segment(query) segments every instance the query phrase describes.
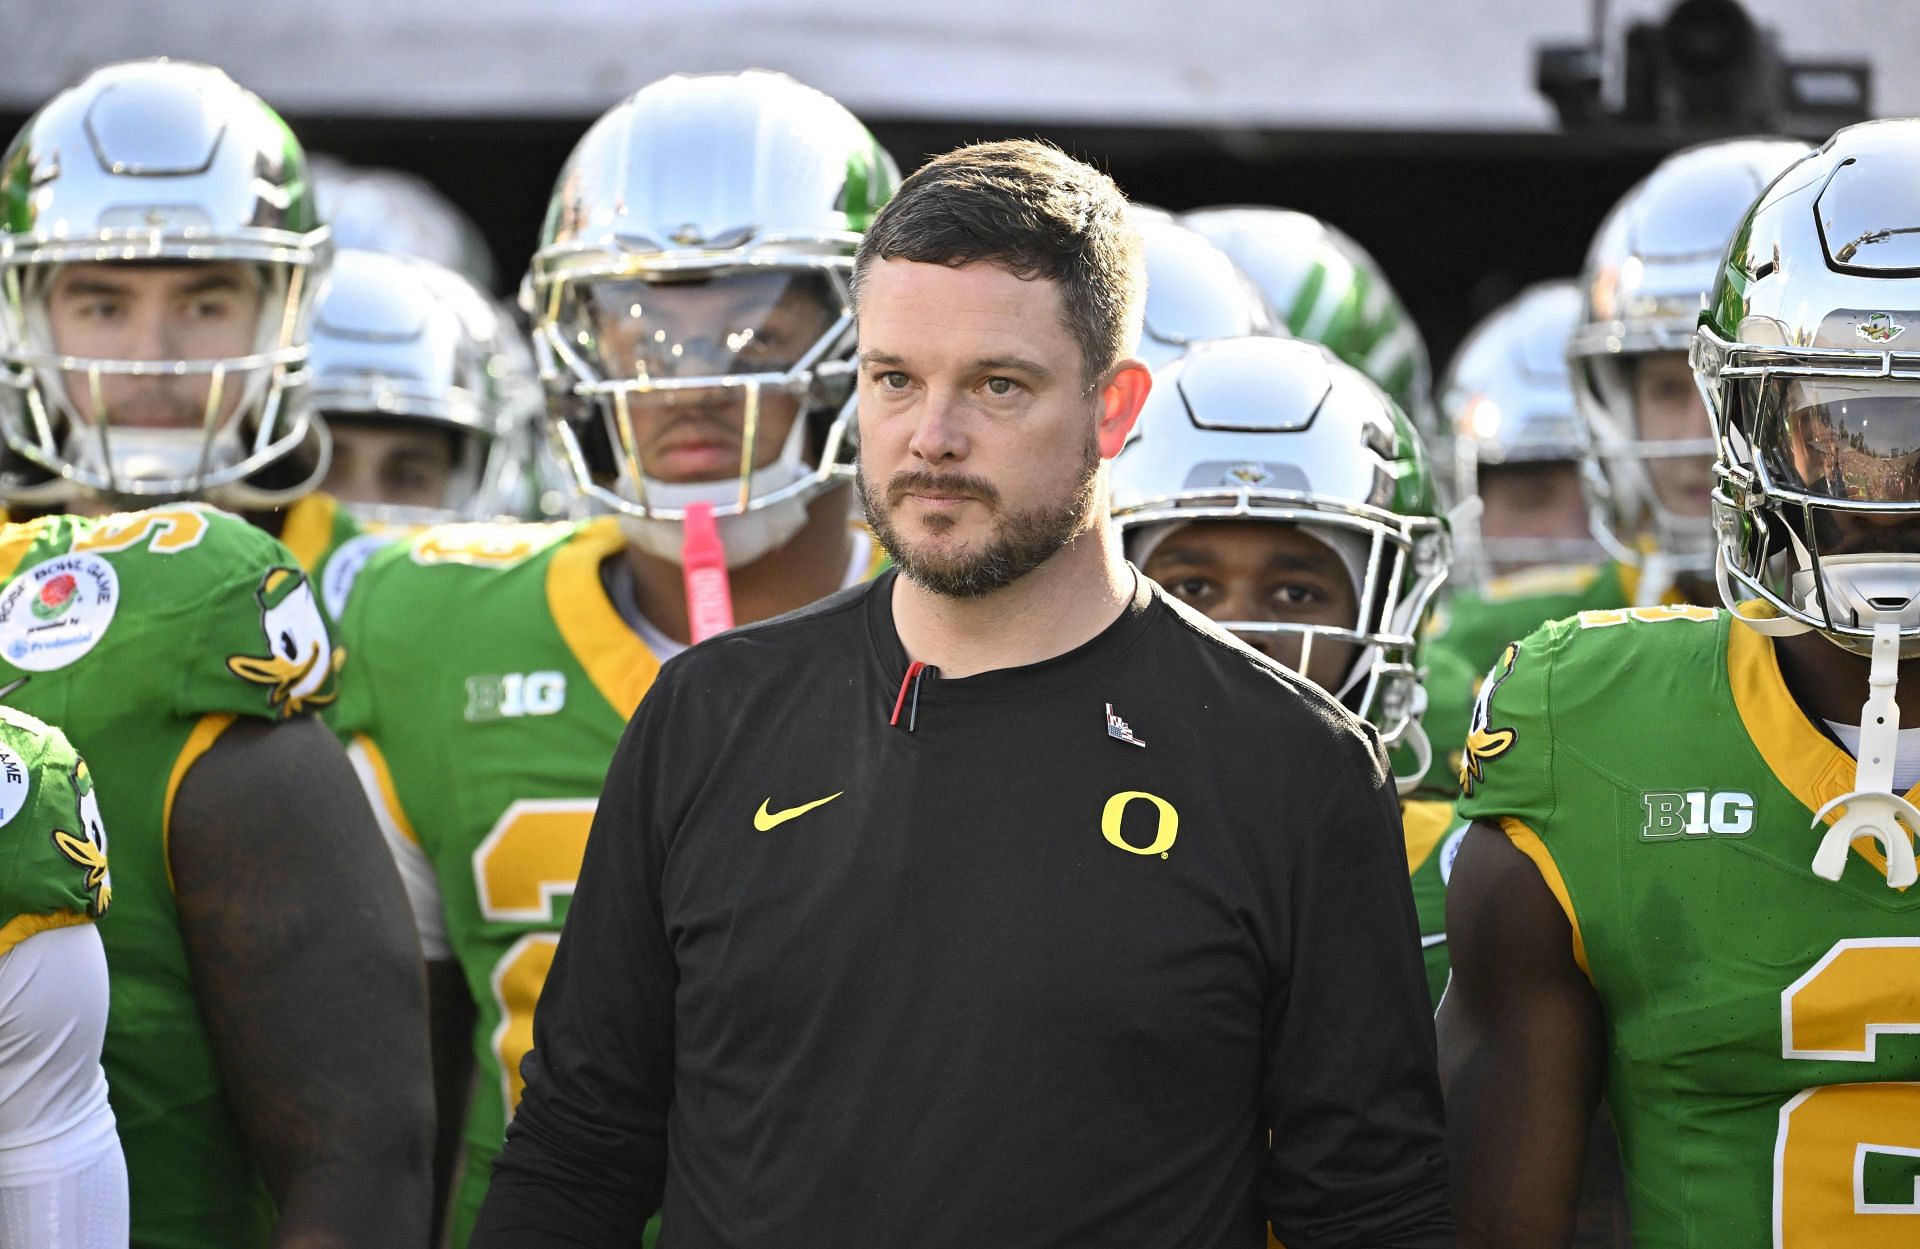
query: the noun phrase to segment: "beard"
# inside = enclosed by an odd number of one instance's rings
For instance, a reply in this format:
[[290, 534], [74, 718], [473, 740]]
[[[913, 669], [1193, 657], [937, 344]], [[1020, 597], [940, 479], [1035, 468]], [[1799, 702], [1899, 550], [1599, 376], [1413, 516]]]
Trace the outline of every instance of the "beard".
[[[909, 470], [895, 473], [879, 493], [862, 466], [855, 478], [867, 523], [889, 558], [912, 582], [931, 592], [948, 598], [977, 599], [1013, 583], [1033, 571], [1085, 531], [1095, 503], [1100, 462], [1096, 439], [1088, 437], [1069, 492], [1058, 502], [1012, 513], [1000, 508], [998, 491], [985, 479], [964, 474]], [[971, 494], [992, 512], [992, 527], [982, 547], [945, 555], [924, 551], [909, 543], [894, 524], [891, 516], [904, 494], [917, 489]], [[953, 518], [936, 514], [924, 522], [937, 533], [952, 528]]]

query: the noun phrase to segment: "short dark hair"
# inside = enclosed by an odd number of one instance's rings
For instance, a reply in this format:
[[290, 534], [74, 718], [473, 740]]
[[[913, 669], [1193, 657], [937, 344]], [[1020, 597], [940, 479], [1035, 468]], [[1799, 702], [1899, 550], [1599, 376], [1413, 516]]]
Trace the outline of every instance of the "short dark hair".
[[857, 251], [852, 280], [856, 308], [864, 276], [875, 261], [895, 258], [958, 267], [979, 261], [994, 264], [1025, 280], [1049, 279], [1061, 286], [1065, 324], [1080, 346], [1089, 385], [1136, 347], [1147, 283], [1139, 234], [1129, 217], [1127, 200], [1109, 176], [1050, 145], [1029, 139], [972, 144], [939, 156], [912, 174], [879, 212]]

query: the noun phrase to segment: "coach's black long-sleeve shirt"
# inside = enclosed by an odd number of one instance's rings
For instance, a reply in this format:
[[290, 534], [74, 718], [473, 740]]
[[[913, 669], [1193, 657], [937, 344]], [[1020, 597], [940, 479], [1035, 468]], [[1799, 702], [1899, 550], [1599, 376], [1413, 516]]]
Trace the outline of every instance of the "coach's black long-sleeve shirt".
[[636, 1245], [643, 1219], [658, 1206], [670, 1249], [974, 1249], [1260, 1247], [1268, 1219], [1290, 1249], [1451, 1246], [1433, 1035], [1394, 793], [1372, 732], [1309, 685], [1239, 646], [1145, 580], [1121, 619], [1080, 649], [1028, 667], [914, 684], [891, 617], [892, 576], [695, 648], [665, 666], [614, 756], [563, 935], [537, 1014], [525, 1089], [472, 1244], [477, 1249]]

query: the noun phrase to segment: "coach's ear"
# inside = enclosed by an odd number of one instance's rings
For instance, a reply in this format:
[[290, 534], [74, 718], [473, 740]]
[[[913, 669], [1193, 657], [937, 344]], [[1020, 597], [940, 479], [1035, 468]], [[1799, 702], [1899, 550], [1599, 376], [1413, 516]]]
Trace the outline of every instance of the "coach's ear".
[[1138, 418], [1152, 387], [1152, 378], [1148, 365], [1136, 358], [1130, 358], [1115, 364], [1099, 394], [1100, 412], [1097, 428], [1097, 438], [1099, 453], [1103, 459], [1112, 459], [1119, 453]]

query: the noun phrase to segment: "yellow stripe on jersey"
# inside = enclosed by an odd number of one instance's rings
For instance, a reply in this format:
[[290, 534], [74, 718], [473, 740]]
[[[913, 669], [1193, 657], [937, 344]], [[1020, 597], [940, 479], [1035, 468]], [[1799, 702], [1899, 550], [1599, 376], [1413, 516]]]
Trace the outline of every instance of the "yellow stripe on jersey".
[[631, 716], [659, 671], [660, 662], [622, 618], [606, 593], [599, 571], [603, 560], [625, 548], [625, 539], [614, 517], [604, 517], [582, 526], [549, 561], [546, 585], [549, 609], [559, 633], [603, 697], [623, 719]]
[[1501, 816], [1500, 825], [1515, 847], [1533, 861], [1547, 886], [1562, 908], [1570, 924], [1572, 952], [1576, 965], [1591, 978], [1581, 929], [1568, 889], [1557, 865], [1544, 843], [1530, 827], [1516, 818]]
[[83, 912], [63, 909], [49, 914], [26, 914], [18, 915], [0, 927], [0, 955], [4, 954], [28, 938], [43, 932], [90, 922], [90, 917]]
[[6, 533], [0, 537], [0, 582], [12, 578], [34, 541], [39, 537], [45, 518], [36, 518], [20, 524], [9, 524]]
[[[1727, 662], [1730, 686], [1742, 724], [1760, 755], [1782, 785], [1812, 812], [1853, 790], [1857, 769], [1854, 758], [1813, 725], [1785, 685], [1772, 640], [1736, 620], [1728, 632]], [[1861, 837], [1851, 845], [1884, 876], [1888, 867], [1883, 853], [1871, 837]], [[1906, 793], [1907, 800], [1920, 803], [1920, 784]], [[1840, 812], [1829, 812], [1824, 822], [1831, 824]]]
[[190, 733], [171, 769], [164, 796], [162, 831], [162, 848], [169, 890], [174, 889], [170, 858], [171, 817], [178, 788], [193, 764], [210, 750], [219, 737], [238, 717], [229, 713], [216, 713], [202, 716]]
[[300, 499], [287, 509], [280, 537], [303, 569], [311, 574], [318, 572], [318, 564], [331, 545], [338, 504], [332, 496], [316, 492]]
[[396, 829], [412, 844], [419, 847], [420, 841], [401, 803], [386, 760], [372, 740], [365, 733], [354, 736], [354, 745], [360, 750], [367, 761], [379, 791], [379, 795]]
[[1403, 801], [1402, 806], [1403, 828], [1408, 860], [1409, 875], [1418, 872], [1440, 843], [1451, 825], [1454, 809], [1451, 801]]

